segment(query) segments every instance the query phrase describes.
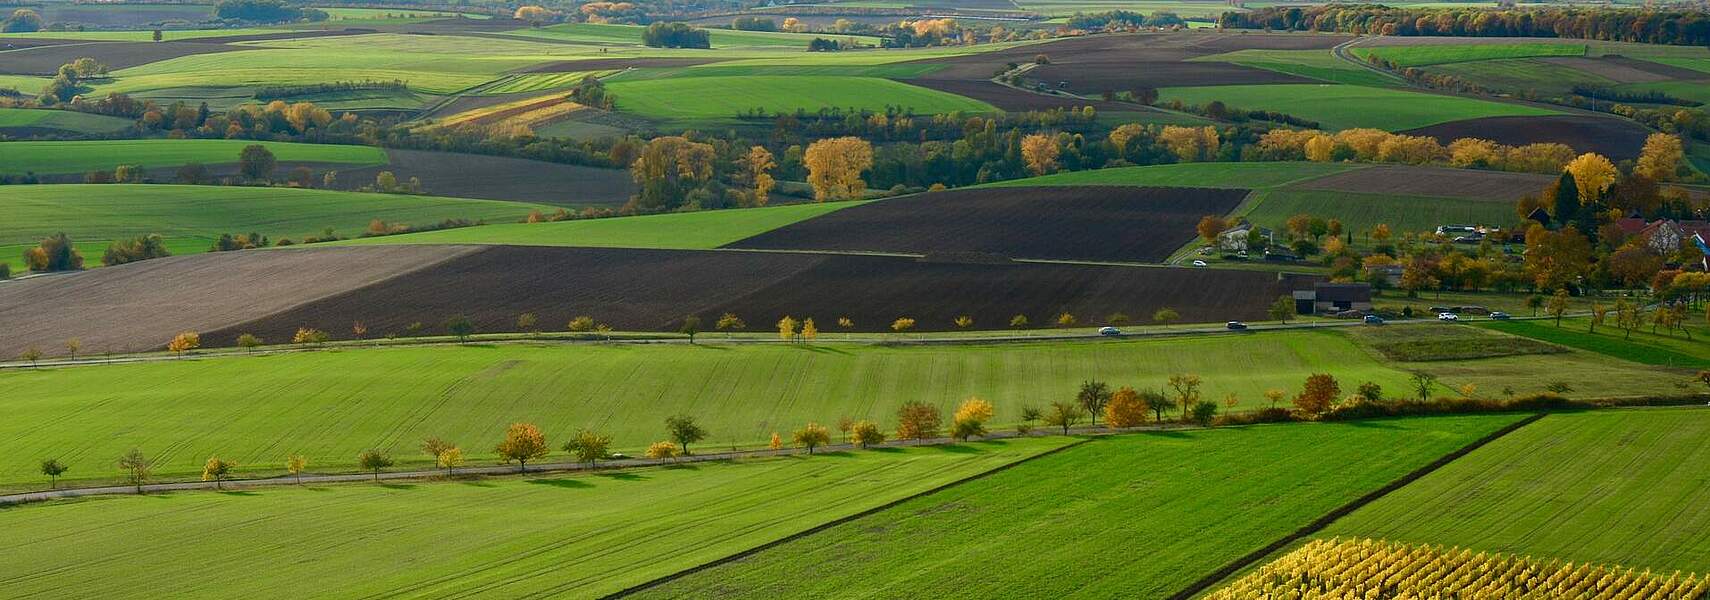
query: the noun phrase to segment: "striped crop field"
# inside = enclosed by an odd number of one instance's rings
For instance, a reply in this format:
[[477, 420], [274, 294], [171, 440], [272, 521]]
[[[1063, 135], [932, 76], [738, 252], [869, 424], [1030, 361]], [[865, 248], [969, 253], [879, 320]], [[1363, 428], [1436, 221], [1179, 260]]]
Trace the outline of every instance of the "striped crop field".
[[562, 89], [573, 87], [589, 77], [605, 77], [617, 72], [610, 70], [596, 71], [553, 73], [532, 73], [513, 76], [483, 90], [482, 94], [503, 94]]

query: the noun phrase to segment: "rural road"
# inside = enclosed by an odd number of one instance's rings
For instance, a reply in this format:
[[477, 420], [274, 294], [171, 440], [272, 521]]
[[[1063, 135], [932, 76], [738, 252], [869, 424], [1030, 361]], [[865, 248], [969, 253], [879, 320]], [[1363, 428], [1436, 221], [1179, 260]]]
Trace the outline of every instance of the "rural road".
[[[288, 476], [258, 479], [227, 479], [221, 487], [209, 481], [188, 481], [147, 484], [141, 486], [142, 493], [196, 490], [242, 489], [266, 486], [384, 481], [423, 480], [446, 476], [442, 468], [378, 473], [306, 474], [299, 479]], [[596, 471], [807, 454], [804, 450], [796, 448], [712, 452], [670, 459], [630, 458], [604, 461], [594, 464], [574, 462], [555, 462], [530, 465], [525, 473], [537, 474]], [[128, 484], [91, 487], [69, 488], [0, 495], [0, 506], [91, 496], [137, 494], [139, 488]], [[1116, 430], [1100, 426], [1071, 427], [1070, 434], [1103, 434], [1190, 428], [1182, 425], [1166, 424]], [[457, 468], [454, 475], [516, 475], [524, 472], [508, 464]], [[940, 445], [956, 443], [954, 438], [941, 437], [917, 441], [890, 440], [874, 447], [902, 447], [922, 445]], [[821, 453], [856, 449], [853, 443], [826, 444], [815, 451]], [[1012, 431], [991, 433], [980, 440], [1010, 439], [1024, 435]], [[1039, 427], [1033, 435], [1041, 436], [1056, 435], [1062, 430], [1052, 427]]]

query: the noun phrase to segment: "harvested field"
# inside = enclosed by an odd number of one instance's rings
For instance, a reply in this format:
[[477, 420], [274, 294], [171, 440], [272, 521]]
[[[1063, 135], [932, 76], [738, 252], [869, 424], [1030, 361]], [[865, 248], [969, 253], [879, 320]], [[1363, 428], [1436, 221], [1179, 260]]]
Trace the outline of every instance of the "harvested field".
[[927, 254], [946, 252], [975, 252], [1019, 258], [1136, 262], [1159, 262], [1194, 236], [1194, 224], [1205, 214], [1224, 214], [1238, 206], [1248, 190], [1196, 188], [1144, 188], [1088, 186], [1082, 187], [992, 188], [947, 191], [872, 202], [763, 233], [726, 247], [753, 249], [799, 249]]
[[507, 157], [413, 150], [387, 149], [390, 164], [365, 168], [339, 170], [339, 188], [350, 189], [372, 183], [380, 171], [391, 171], [401, 182], [417, 176], [429, 193], [439, 196], [536, 202], [566, 206], [615, 205], [625, 203], [634, 191], [634, 182], [626, 170], [571, 165]]
[[1513, 116], [1489, 117], [1447, 122], [1401, 132], [1406, 134], [1432, 136], [1446, 143], [1458, 138], [1473, 137], [1486, 139], [1509, 145], [1521, 145], [1533, 143], [1560, 143], [1570, 146], [1577, 152], [1595, 152], [1616, 160], [1632, 159], [1637, 156], [1649, 131], [1640, 125], [1618, 118], [1582, 115], [1562, 115], [1558, 116]]
[[1288, 74], [1230, 63], [1173, 61], [1157, 62], [1107, 58], [1094, 61], [1067, 63], [1056, 62], [1036, 67], [1027, 72], [1026, 79], [1043, 83], [1049, 87], [1059, 87], [1066, 83], [1066, 90], [1085, 95], [1100, 94], [1105, 91], [1126, 91], [1141, 87], [1200, 86], [1285, 83], [1311, 83], [1315, 80]]
[[1352, 170], [1302, 182], [1289, 187], [1296, 189], [1403, 195], [1430, 196], [1510, 202], [1525, 194], [1537, 193], [1555, 181], [1555, 177], [1537, 174], [1428, 167], [1377, 165], [1367, 168]]
[[1577, 57], [1556, 57], [1535, 59], [1540, 61], [1565, 66], [1606, 78], [1620, 84], [1657, 82], [1662, 81], [1704, 79], [1708, 74], [1679, 67], [1646, 61], [1616, 56], [1605, 56], [1600, 58]]
[[830, 332], [837, 316], [854, 320], [854, 331], [883, 332], [899, 317], [915, 317], [918, 330], [949, 330], [957, 316], [970, 315], [981, 329], [1005, 329], [1012, 315], [1026, 314], [1033, 323], [1047, 323], [1064, 310], [1090, 322], [1116, 312], [1143, 316], [1165, 306], [1176, 308], [1187, 322], [1263, 318], [1267, 305], [1297, 282], [1258, 272], [1046, 264], [945, 264], [895, 257], [806, 254], [496, 246], [434, 266], [277, 313], [215, 331], [204, 332], [204, 345], [230, 345], [236, 336], [247, 331], [271, 339], [287, 339], [299, 326], [317, 327], [342, 339], [353, 321], [363, 321], [375, 335], [401, 331], [416, 321], [435, 328], [452, 314], [466, 314], [485, 332], [515, 331], [517, 314], [535, 312], [543, 327], [558, 330], [574, 316], [589, 315], [620, 330], [655, 331], [673, 329], [684, 315], [696, 314], [709, 324], [725, 311], [743, 315], [756, 329], [787, 315], [817, 315]]
[[[437, 264], [472, 251], [466, 247], [401, 246], [376, 249], [323, 248], [288, 251], [253, 251], [164, 258], [73, 274], [50, 275], [0, 283], [0, 345], [0, 355], [13, 356], [32, 346], [51, 356], [64, 354], [65, 339], [80, 338], [85, 353], [141, 351], [162, 348], [171, 337], [182, 331], [209, 331]], [[43, 311], [42, 306], [54, 306], [55, 310]]]
[[59, 67], [84, 57], [93, 58], [115, 70], [186, 56], [252, 49], [218, 44], [167, 41], [163, 42], [95, 42], [43, 45], [7, 52], [0, 62], [0, 72], [33, 75], [54, 75]]
[[[932, 79], [988, 79], [1010, 62], [1029, 63], [1039, 54], [1048, 55], [1052, 66], [1083, 64], [1115, 72], [1123, 65], [1133, 65], [1177, 62], [1196, 57], [1248, 49], [1275, 49], [1280, 50], [1327, 49], [1350, 38], [1346, 36], [1306, 34], [1232, 34], [1183, 32], [1164, 34], [1108, 34], [1069, 38], [1042, 44], [1029, 44], [998, 51], [925, 61], [949, 66], [925, 78]], [[1120, 62], [1111, 57], [1123, 57]]]

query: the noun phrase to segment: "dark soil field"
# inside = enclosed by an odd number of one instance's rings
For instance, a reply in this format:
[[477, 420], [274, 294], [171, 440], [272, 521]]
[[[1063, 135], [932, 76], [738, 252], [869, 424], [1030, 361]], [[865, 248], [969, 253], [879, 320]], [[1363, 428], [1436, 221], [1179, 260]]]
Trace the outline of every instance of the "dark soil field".
[[1066, 96], [1049, 95], [1025, 91], [986, 80], [930, 79], [915, 79], [906, 81], [911, 84], [954, 94], [985, 102], [1005, 111], [1033, 111], [1057, 108], [1078, 108], [1090, 105], [1101, 111], [1110, 110], [1135, 110], [1138, 106], [1083, 99]]
[[1194, 225], [1205, 214], [1224, 214], [1234, 209], [1247, 194], [1246, 190], [1090, 186], [1080, 187], [1003, 188], [954, 190], [878, 201], [803, 221], [731, 244], [730, 248], [856, 251], [914, 254], [977, 252], [1016, 258], [1130, 262], [1159, 262], [1194, 236]]
[[80, 4], [61, 4], [57, 3], [32, 7], [40, 12], [44, 22], [103, 27], [132, 28], [173, 21], [198, 22], [212, 19], [215, 11], [211, 5], [176, 4], [118, 4], [102, 3]]
[[60, 66], [84, 57], [93, 58], [115, 70], [191, 55], [243, 50], [248, 48], [211, 43], [199, 43], [166, 41], [162, 42], [103, 42], [45, 45], [8, 52], [0, 63], [0, 72], [12, 74], [49, 75], [55, 74]]
[[1555, 177], [1537, 174], [1427, 167], [1395, 166], [1380, 165], [1336, 174], [1296, 184], [1292, 188], [1301, 189], [1478, 199], [1506, 202], [1511, 202], [1526, 194], [1539, 192], [1555, 181]]
[[506, 157], [394, 149], [388, 149], [391, 165], [343, 170], [339, 172], [340, 187], [352, 188], [371, 183], [380, 171], [391, 171], [401, 182], [418, 176], [429, 194], [440, 196], [535, 202], [575, 207], [594, 205], [617, 205], [626, 202], [634, 191], [634, 182], [626, 170], [571, 165]]
[[79, 338], [85, 354], [138, 351], [162, 348], [173, 336], [182, 331], [210, 331], [416, 270], [430, 268], [443, 261], [475, 250], [467, 247], [400, 246], [384, 248], [331, 248], [217, 253], [165, 258], [71, 274], [48, 275], [0, 283], [0, 356], [13, 357], [32, 346], [49, 356], [64, 355], [66, 339]]
[[227, 345], [243, 332], [281, 340], [303, 325], [323, 329], [338, 339], [349, 338], [352, 322], [363, 321], [373, 336], [404, 332], [411, 323], [421, 322], [426, 333], [443, 333], [442, 323], [453, 314], [466, 314], [485, 332], [515, 332], [519, 313], [536, 313], [541, 330], [563, 331], [571, 318], [583, 314], [622, 330], [659, 331], [673, 329], [685, 314], [697, 314], [709, 326], [721, 313], [732, 312], [748, 320], [750, 330], [767, 331], [780, 316], [815, 317], [824, 332], [837, 332], [836, 318], [847, 316], [856, 323], [852, 331], [885, 332], [895, 318], [915, 317], [919, 331], [950, 330], [957, 315], [972, 315], [977, 329], [1004, 329], [1013, 315], [1024, 314], [1040, 325], [1066, 310], [1090, 325], [1117, 311], [1141, 317], [1165, 306], [1177, 309], [1187, 322], [1262, 318], [1268, 304], [1300, 281], [1278, 281], [1274, 273], [1188, 269], [1023, 263], [994, 265], [932, 263], [897, 257], [734, 252], [518, 247], [498, 246], [247, 322], [204, 333], [204, 344]]
[[1631, 159], [1637, 156], [1649, 131], [1640, 125], [1618, 118], [1583, 115], [1563, 115], [1559, 116], [1527, 116], [1491, 117], [1450, 122], [1402, 132], [1409, 134], [1435, 137], [1445, 143], [1459, 138], [1472, 137], [1486, 139], [1509, 145], [1552, 142], [1568, 145], [1578, 152], [1595, 152], [1616, 160]]
[[1050, 87], [1067, 89], [1081, 95], [1093, 95], [1108, 91], [1126, 91], [1139, 87], [1198, 86], [1293, 83], [1314, 83], [1310, 79], [1236, 64], [1215, 62], [1136, 62], [1128, 60], [1075, 63], [1056, 63], [1035, 67], [1025, 75], [1026, 80], [1041, 82]]

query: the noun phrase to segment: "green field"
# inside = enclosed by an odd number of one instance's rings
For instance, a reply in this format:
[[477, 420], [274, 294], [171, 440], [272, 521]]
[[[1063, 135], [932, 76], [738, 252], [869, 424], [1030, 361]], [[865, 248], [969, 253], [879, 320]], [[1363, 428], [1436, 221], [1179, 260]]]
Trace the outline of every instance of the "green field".
[[1314, 190], [1274, 189], [1263, 191], [1236, 213], [1260, 225], [1281, 230], [1290, 216], [1302, 213], [1341, 220], [1347, 230], [1357, 232], [1369, 231], [1380, 223], [1387, 224], [1397, 233], [1433, 231], [1437, 226], [1452, 223], [1506, 224], [1514, 219], [1513, 203], [1502, 201], [1441, 197], [1376, 194]]
[[1067, 172], [1038, 177], [991, 183], [989, 187], [1102, 185], [1194, 187], [1247, 189], [1271, 188], [1361, 168], [1364, 165], [1304, 162], [1250, 162], [1246, 163], [1185, 163], [1164, 165], [1136, 166]]
[[471, 19], [484, 20], [492, 18], [491, 15], [476, 13], [465, 13], [431, 10], [375, 8], [347, 8], [328, 7], [318, 9], [328, 13], [329, 21], [335, 21], [334, 25], [351, 25], [350, 21], [379, 22], [390, 22], [402, 20], [425, 20], [451, 18], [460, 16]]
[[1192, 105], [1203, 105], [1217, 100], [1238, 109], [1275, 111], [1318, 122], [1327, 130], [1368, 127], [1396, 131], [1418, 128], [1445, 122], [1496, 116], [1527, 116], [1559, 114], [1552, 110], [1491, 101], [1400, 90], [1351, 85], [1286, 84], [1282, 85], [1242, 85], [1165, 88], [1160, 90], [1164, 101], [1177, 100]]
[[1374, 537], [1397, 541], [1461, 546], [1480, 551], [1510, 553], [1552, 560], [1613, 564], [1640, 569], [1702, 571], [1710, 561], [1710, 511], [1702, 510], [1710, 500], [1710, 480], [1703, 475], [1710, 456], [1710, 411], [1699, 408], [1643, 409], [1552, 415], [1495, 442], [1333, 524], [1321, 535]]
[[768, 113], [792, 113], [798, 110], [814, 113], [822, 109], [864, 110], [882, 112], [888, 107], [902, 108], [919, 115], [950, 113], [997, 113], [996, 108], [986, 103], [947, 93], [875, 77], [808, 76], [757, 76], [698, 77], [640, 80], [615, 79], [606, 86], [615, 97], [617, 109], [644, 117], [674, 122], [733, 122], [738, 113], [762, 107]]
[[[39, 38], [93, 41], [152, 41], [152, 30], [145, 29], [129, 31], [44, 31], [22, 33], [0, 33], [0, 39], [15, 38]], [[281, 29], [257, 28], [234, 28], [228, 29], [172, 30], [163, 31], [163, 40], [168, 41], [217, 37], [276, 34], [287, 30]], [[120, 6], [107, 6], [102, 8], [110, 10]]]
[[[1022, 407], [1072, 398], [1077, 385], [1089, 377], [1137, 387], [1161, 387], [1172, 373], [1201, 374], [1208, 400], [1237, 394], [1240, 409], [1261, 408], [1265, 389], [1296, 390], [1308, 373], [1333, 373], [1347, 390], [1373, 380], [1395, 395], [1407, 394], [1408, 369], [1440, 374], [1443, 394], [1468, 382], [1492, 393], [1505, 387], [1532, 394], [1557, 378], [1576, 387], [1575, 397], [1639, 393], [1679, 393], [1671, 383], [1685, 376], [1578, 352], [1549, 356], [1550, 380], [1536, 377], [1537, 356], [1392, 364], [1336, 331], [1297, 331], [1111, 342], [1054, 342], [940, 346], [603, 345], [517, 344], [343, 350], [161, 363], [0, 372], [0, 387], [9, 391], [8, 417], [0, 421], [0, 455], [60, 457], [73, 467], [73, 478], [111, 478], [113, 459], [134, 446], [158, 456], [161, 476], [196, 475], [209, 453], [236, 459], [249, 474], [278, 474], [284, 454], [301, 451], [324, 469], [349, 468], [363, 448], [393, 448], [408, 460], [417, 441], [433, 434], [463, 443], [473, 462], [487, 462], [506, 424], [520, 420], [535, 421], [555, 439], [583, 426], [611, 432], [619, 450], [635, 452], [663, 435], [661, 419], [683, 411], [696, 414], [711, 432], [706, 447], [753, 446], [807, 421], [833, 422], [840, 416], [875, 419], [889, 429], [899, 404], [915, 399], [947, 408], [973, 394], [996, 404], [995, 427], [1015, 423]], [[0, 488], [37, 485], [33, 461], [0, 463]]]
[[261, 233], [275, 239], [318, 234], [328, 227], [345, 236], [359, 235], [372, 220], [423, 225], [454, 218], [519, 221], [532, 210], [551, 210], [548, 206], [514, 202], [424, 196], [375, 194], [292, 188], [162, 185], [64, 185], [9, 186], [0, 197], [0, 213], [8, 217], [0, 223], [0, 261], [14, 258], [24, 245], [32, 245], [53, 233], [64, 232], [77, 242], [89, 265], [97, 264], [108, 241], [150, 234], [161, 234], [175, 253], [204, 252], [221, 233]]
[[520, 74], [509, 78], [497, 84], [480, 90], [484, 94], [504, 94], [564, 89], [576, 86], [589, 77], [606, 77], [615, 71], [601, 71]]
[[1438, 64], [1538, 57], [1561, 56], [1585, 56], [1587, 48], [1585, 44], [1543, 42], [1539, 43], [1500, 44], [1432, 44], [1409, 46], [1355, 47], [1349, 52], [1362, 59], [1367, 59], [1371, 56], [1379, 56], [1401, 67], [1412, 67]]
[[[722, 557], [1069, 443], [1073, 438], [1055, 437], [720, 463], [708, 463], [577, 476], [555, 475], [440, 483], [263, 488], [229, 493], [187, 493], [60, 502], [0, 512], [0, 551], [7, 556], [5, 596], [57, 595], [71, 588], [86, 596], [108, 598], [158, 598], [160, 589], [137, 580], [172, 581], [172, 597], [225, 599], [238, 584], [254, 597], [318, 597], [435, 596], [523, 597], [532, 594], [589, 599]], [[216, 563], [227, 575], [203, 576]]]
[[1304, 424], [1125, 436], [1098, 440], [769, 549], [744, 560], [696, 573], [641, 595], [652, 598], [842, 596], [855, 589], [863, 597], [1164, 598], [1240, 556], [1267, 545], [1337, 507], [1519, 418], [1513, 415], [1383, 421], [1353, 424]]
[[240, 152], [246, 146], [260, 144], [268, 148], [279, 161], [323, 162], [354, 166], [385, 165], [389, 160], [385, 152], [378, 147], [214, 139], [201, 140], [146, 139], [142, 140], [69, 141], [25, 141], [0, 144], [0, 173], [17, 174], [32, 172], [39, 174], [79, 173], [96, 170], [110, 170], [120, 165], [140, 165], [146, 167], [174, 167], [193, 162], [208, 165], [237, 163]]
[[132, 120], [116, 117], [68, 111], [7, 108], [0, 108], [0, 129], [24, 128], [57, 130], [85, 134], [111, 133], [127, 129], [133, 124]]
[[[1595, 333], [1589, 332], [1589, 318], [1564, 319], [1559, 327], [1552, 321], [1519, 321], [1479, 323], [1483, 327], [1515, 335], [1524, 336], [1644, 364], [1683, 368], [1710, 368], [1710, 347], [1705, 342], [1710, 339], [1710, 329], [1694, 324], [1688, 326], [1697, 336], [1691, 340], [1680, 334], [1652, 333], [1649, 326], [1641, 327], [1628, 336], [1621, 330], [1607, 324], [1599, 328]], [[1609, 306], [1614, 303], [1605, 300], [1604, 305]]]
[[1511, 59], [1445, 64], [1432, 67], [1428, 72], [1452, 75], [1491, 89], [1510, 93], [1569, 94], [1575, 85], [1598, 86], [1614, 86], [1616, 82], [1607, 78], [1569, 66], [1531, 59]]
[[[1703, 80], [1696, 80], [1692, 81], [1672, 81], [1632, 84], [1616, 87], [1622, 91], [1645, 92], [1654, 91], [1661, 92], [1679, 98], [1710, 104], [1710, 82]], [[1710, 74], [1705, 77], [1710, 80]]]
[[[581, 23], [567, 23], [540, 28], [525, 29], [509, 32], [509, 35], [524, 36], [557, 41], [596, 44], [641, 45], [644, 27], [636, 25]], [[743, 31], [707, 28], [713, 49], [749, 47], [788, 47], [799, 48], [805, 52], [808, 43], [816, 37], [836, 39], [853, 39], [861, 43], [875, 46], [879, 43], [876, 38], [860, 36], [773, 32]]]
[[1328, 50], [1286, 50], [1248, 49], [1227, 53], [1194, 58], [1190, 61], [1226, 62], [1315, 79], [1332, 83], [1386, 87], [1400, 86], [1400, 80], [1348, 62], [1336, 56]]
[[345, 241], [339, 244], [478, 244], [687, 249], [706, 249], [715, 248], [797, 222], [861, 203], [857, 202], [785, 205], [748, 209], [732, 209], [540, 223], [510, 223]]

